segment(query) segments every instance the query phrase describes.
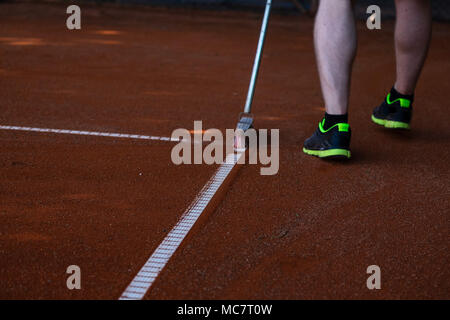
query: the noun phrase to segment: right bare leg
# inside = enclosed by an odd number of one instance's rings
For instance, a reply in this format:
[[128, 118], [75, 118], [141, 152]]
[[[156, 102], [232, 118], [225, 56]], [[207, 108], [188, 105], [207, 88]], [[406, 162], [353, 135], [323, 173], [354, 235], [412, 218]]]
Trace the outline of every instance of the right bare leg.
[[427, 55], [431, 34], [431, 7], [430, 0], [396, 0], [396, 10], [397, 16], [396, 20], [395, 35], [396, 66], [397, 76], [394, 88], [400, 93], [406, 95], [412, 95], [414, 91]]

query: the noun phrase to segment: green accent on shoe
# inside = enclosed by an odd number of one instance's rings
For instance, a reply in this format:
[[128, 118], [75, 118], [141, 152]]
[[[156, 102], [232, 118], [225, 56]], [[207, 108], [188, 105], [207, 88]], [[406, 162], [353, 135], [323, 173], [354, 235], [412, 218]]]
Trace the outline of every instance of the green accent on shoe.
[[379, 125], [383, 126], [387, 128], [398, 129], [410, 129], [410, 124], [403, 122], [396, 121], [390, 120], [381, 119], [377, 118], [373, 115], [372, 114], [371, 118], [373, 122]]
[[400, 102], [400, 106], [404, 108], [409, 108], [411, 104], [411, 101], [407, 99], [401, 98], [395, 99], [394, 101], [390, 101], [391, 92], [390, 94], [389, 92], [386, 98], [386, 102], [390, 105], [398, 101]]
[[337, 124], [340, 132], [347, 132], [349, 131], [349, 127], [350, 127], [348, 123], [339, 123]]
[[379, 125], [384, 126], [386, 122], [386, 120], [377, 118], [372, 114], [371, 118], [373, 122]]
[[318, 157], [322, 158], [326, 157], [339, 156], [344, 156], [348, 158], [352, 157], [351, 156], [351, 152], [349, 150], [343, 149], [338, 149], [318, 150], [312, 150], [304, 148], [303, 147], [303, 152], [309, 155], [317, 156]]
[[386, 122], [384, 126], [387, 128], [400, 129], [410, 129], [410, 124], [402, 122], [396, 121], [386, 120]]
[[338, 130], [341, 132], [348, 132], [349, 130], [349, 124], [347, 123], [338, 123], [332, 126], [326, 130], [323, 127], [325, 121], [325, 117], [320, 123], [319, 121], [319, 128], [322, 133], [325, 133], [329, 131], [333, 128], [337, 126], [338, 126]]

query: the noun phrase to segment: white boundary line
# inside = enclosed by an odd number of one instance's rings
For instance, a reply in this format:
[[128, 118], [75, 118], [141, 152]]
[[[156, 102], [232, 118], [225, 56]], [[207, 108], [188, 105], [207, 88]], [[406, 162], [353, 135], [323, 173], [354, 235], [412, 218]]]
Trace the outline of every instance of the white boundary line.
[[23, 131], [32, 132], [51, 133], [66, 134], [79, 135], [94, 136], [98, 136], [120, 138], [136, 139], [147, 140], [170, 141], [180, 141], [180, 139], [176, 138], [167, 137], [153, 136], [133, 134], [112, 133], [104, 132], [88, 131], [84, 131], [61, 129], [40, 128], [32, 127], [12, 126], [0, 125], [1, 130]]
[[[138, 300], [142, 299], [160, 273], [206, 208], [241, 157], [245, 152], [245, 148], [234, 153], [228, 154], [224, 163], [222, 163], [213, 176], [203, 188], [173, 228], [153, 253], [120, 297], [119, 300]], [[132, 134], [110, 133], [106, 132], [86, 131], [29, 127], [0, 125], [0, 130], [24, 131], [31, 132], [51, 133], [94, 136], [149, 140], [170, 141], [180, 141], [180, 139], [174, 138]]]
[[244, 153], [245, 152], [229, 153], [224, 163], [222, 163], [213, 176], [203, 188], [188, 208], [183, 214], [177, 223], [153, 253], [120, 297], [119, 300], [141, 300], [152, 285], [155, 280], [182, 242], [198, 219], [221, 186], [227, 177]]

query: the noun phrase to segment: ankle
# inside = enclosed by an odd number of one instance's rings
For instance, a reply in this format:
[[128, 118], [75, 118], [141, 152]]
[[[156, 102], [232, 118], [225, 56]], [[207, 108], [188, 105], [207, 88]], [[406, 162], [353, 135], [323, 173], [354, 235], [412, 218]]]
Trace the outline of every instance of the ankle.
[[336, 124], [341, 123], [348, 123], [348, 113], [340, 115], [336, 115], [325, 113], [323, 125], [324, 130], [326, 130]]
[[414, 96], [414, 90], [409, 90], [405, 88], [401, 88], [397, 89], [397, 84], [395, 84], [391, 89], [391, 91], [390, 92], [394, 99], [395, 98], [402, 98], [410, 100], [413, 100]]

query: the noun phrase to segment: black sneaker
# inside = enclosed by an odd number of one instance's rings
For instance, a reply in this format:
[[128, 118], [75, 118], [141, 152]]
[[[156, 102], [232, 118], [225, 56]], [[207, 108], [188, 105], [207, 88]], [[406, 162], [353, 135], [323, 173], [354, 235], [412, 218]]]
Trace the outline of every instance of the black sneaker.
[[381, 105], [375, 108], [371, 117], [373, 122], [379, 125], [383, 126], [387, 128], [402, 129], [410, 129], [410, 125], [412, 114], [412, 100], [403, 98], [398, 98], [391, 101], [391, 93], [389, 93], [386, 98]]
[[350, 158], [351, 154], [349, 146], [350, 146], [351, 130], [348, 123], [338, 123], [325, 130], [323, 127], [325, 120], [324, 118], [319, 124], [318, 128], [311, 137], [305, 140], [303, 150], [307, 154], [322, 158], [326, 158], [330, 157], [335, 158]]

